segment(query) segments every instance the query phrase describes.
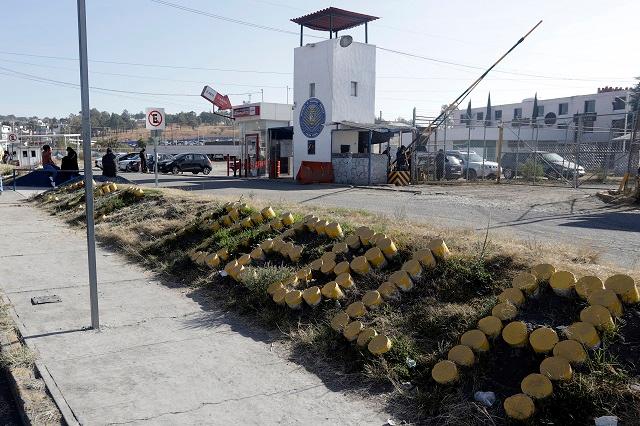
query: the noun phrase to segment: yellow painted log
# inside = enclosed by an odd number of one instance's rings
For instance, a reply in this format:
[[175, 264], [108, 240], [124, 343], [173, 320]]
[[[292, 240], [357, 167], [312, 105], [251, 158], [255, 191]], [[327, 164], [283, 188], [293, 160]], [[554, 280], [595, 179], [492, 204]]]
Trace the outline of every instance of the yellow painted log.
[[325, 252], [321, 255], [321, 259], [325, 262], [330, 261], [334, 261], [335, 263], [336, 258], [336, 254], [333, 252]]
[[349, 251], [349, 246], [345, 243], [347, 242], [337, 242], [339, 243], [335, 243], [332, 247], [332, 252], [338, 254], [348, 253]]
[[587, 300], [590, 305], [601, 305], [607, 308], [611, 313], [614, 317], [618, 317], [622, 316], [623, 312], [622, 304], [617, 296], [614, 291], [607, 289], [602, 289], [598, 290], [595, 290], [590, 293]]
[[279, 218], [273, 218], [269, 223], [270, 226], [272, 230], [278, 231], [282, 230], [284, 227], [283, 223], [282, 222]]
[[315, 233], [316, 231], [316, 226], [321, 222], [319, 218], [314, 217], [305, 222], [305, 224], [306, 226], [309, 231]]
[[571, 379], [572, 375], [572, 369], [568, 360], [559, 356], [553, 356], [544, 359], [540, 365], [540, 373], [546, 377], [553, 381], [567, 381]]
[[276, 217], [276, 215], [273, 209], [269, 206], [270, 207], [265, 207], [261, 212], [262, 216], [267, 220], [270, 220]]
[[531, 273], [536, 276], [538, 282], [548, 281], [551, 277], [556, 271], [555, 266], [545, 263], [535, 265], [531, 270]]
[[556, 332], [552, 328], [546, 327], [540, 327], [535, 330], [531, 333], [529, 337], [529, 341], [532, 347], [536, 353], [547, 353], [553, 350], [559, 339]]
[[256, 247], [251, 251], [250, 255], [251, 259], [258, 261], [264, 261], [266, 257], [265, 256], [263, 251], [261, 247]]
[[482, 331], [485, 335], [491, 338], [495, 338], [499, 336], [502, 330], [502, 321], [498, 317], [494, 316], [488, 316], [479, 320], [477, 325], [478, 329]]
[[271, 250], [277, 253], [281, 253], [283, 250], [283, 244], [287, 244], [279, 237], [272, 239]]
[[370, 245], [370, 240], [373, 236], [375, 233], [373, 230], [367, 227], [361, 227], [356, 229], [356, 234], [360, 239], [361, 243], [366, 246]]
[[587, 358], [587, 354], [582, 345], [582, 344], [574, 340], [562, 340], [555, 345], [553, 349], [553, 355], [567, 359], [571, 363], [577, 363], [577, 364], [585, 362]]
[[573, 273], [566, 271], [556, 271], [549, 280], [550, 285], [553, 291], [558, 295], [567, 297], [571, 294], [571, 290], [575, 287], [576, 279]]
[[216, 268], [219, 267], [220, 263], [220, 259], [216, 253], [211, 253], [206, 256], [205, 261], [206, 265], [212, 268]]
[[200, 265], [204, 265], [205, 263], [205, 259], [207, 255], [208, 254], [204, 252], [200, 252], [199, 251], [198, 256], [196, 256], [195, 262]]
[[385, 300], [389, 300], [397, 298], [399, 296], [399, 292], [397, 286], [393, 283], [389, 281], [385, 281], [378, 287], [378, 291]]
[[513, 347], [521, 347], [525, 346], [527, 342], [528, 332], [527, 327], [525, 323], [521, 321], [513, 321], [508, 324], [503, 328], [502, 333], [502, 337], [505, 342], [509, 345]]
[[423, 270], [420, 262], [414, 259], [410, 259], [402, 265], [401, 270], [405, 271], [409, 274], [412, 279], [419, 279], [422, 274]]
[[211, 231], [215, 233], [221, 229], [221, 226], [219, 222], [215, 221], [211, 224], [210, 229]]
[[357, 301], [348, 305], [346, 309], [347, 314], [352, 318], [360, 318], [366, 315], [367, 311], [366, 307], [362, 301]]
[[296, 222], [292, 227], [295, 233], [300, 233], [304, 232], [307, 228], [306, 229], [306, 224], [303, 222]]
[[530, 273], [526, 272], [522, 272], [516, 275], [512, 281], [512, 286], [520, 290], [524, 293], [528, 295], [532, 295], [537, 291], [538, 287], [538, 281], [536, 276]]
[[541, 374], [533, 373], [525, 377], [521, 382], [521, 389], [523, 393], [529, 396], [534, 399], [542, 399], [546, 398], [552, 394], [553, 390], [553, 386], [550, 380], [545, 376]]
[[364, 275], [370, 272], [371, 267], [367, 260], [364, 256], [357, 256], [351, 261], [350, 266], [351, 270], [360, 275]]
[[342, 332], [342, 331], [346, 325], [350, 322], [350, 318], [347, 314], [346, 312], [339, 312], [339, 313], [335, 315], [332, 319], [330, 324], [332, 328], [333, 329], [338, 332]]
[[303, 246], [293, 245], [293, 246], [288, 248], [288, 250], [287, 254], [291, 261], [296, 262], [300, 260], [303, 250]]
[[272, 282], [267, 288], [267, 293], [272, 296], [273, 296], [275, 292], [282, 288], [284, 288], [284, 286], [282, 282]]
[[369, 239], [369, 241], [370, 245], [374, 246], [378, 246], [381, 240], [387, 238], [386, 234], [382, 233], [374, 232], [373, 236]]
[[379, 247], [372, 247], [365, 252], [365, 257], [372, 266], [377, 269], [384, 267], [387, 263], [386, 259]]
[[599, 305], [590, 305], [582, 310], [580, 314], [580, 320], [583, 322], [590, 323], [595, 327], [600, 330], [610, 330], [614, 328], [614, 323], [611, 314], [608, 309], [603, 306]]
[[293, 216], [290, 212], [285, 212], [281, 215], [280, 219], [282, 223], [286, 226], [288, 226], [292, 225], [295, 221], [294, 217]]
[[485, 334], [481, 331], [477, 329], [473, 329], [466, 332], [462, 335], [460, 339], [460, 343], [469, 347], [476, 352], [480, 353], [485, 352], [489, 350], [489, 343]]
[[260, 247], [263, 251], [265, 253], [269, 253], [273, 251], [273, 247], [274, 243], [273, 239], [266, 239], [260, 243]]
[[457, 382], [459, 378], [459, 376], [456, 364], [454, 362], [447, 360], [442, 360], [434, 365], [431, 372], [432, 377], [438, 384], [445, 385], [451, 384]]
[[244, 254], [237, 259], [239, 265], [246, 266], [250, 264], [251, 264], [251, 258], [250, 254]]
[[532, 417], [535, 412], [535, 405], [532, 399], [528, 395], [522, 394], [513, 395], [505, 399], [503, 406], [508, 417], [520, 421], [526, 420]]
[[336, 264], [334, 260], [328, 259], [323, 259], [323, 264], [320, 270], [321, 273], [326, 275], [333, 274], [333, 271], [336, 266]]
[[413, 254], [412, 258], [420, 262], [421, 265], [426, 268], [431, 269], [435, 268], [436, 264], [436, 261], [430, 249], [426, 248], [427, 249], [421, 249], [417, 251]]
[[255, 212], [251, 214], [250, 217], [253, 223], [258, 224], [260, 224], [264, 222], [264, 218], [261, 213], [257, 212]]
[[313, 271], [318, 271], [318, 273], [321, 269], [323, 264], [323, 261], [320, 257], [319, 259], [315, 259], [315, 260], [311, 262], [310, 267], [312, 270]]
[[626, 303], [638, 303], [640, 300], [640, 294], [633, 278], [625, 274], [616, 274], [606, 279], [604, 284], [605, 288], [612, 290]]
[[596, 276], [584, 276], [576, 281], [575, 288], [577, 293], [581, 298], [586, 300], [588, 298], [589, 294], [596, 290], [604, 289], [604, 284], [600, 278]]
[[361, 245], [361, 242], [358, 235], [353, 234], [346, 237], [345, 242], [348, 246], [350, 249], [355, 250], [359, 249]]
[[585, 322], [580, 321], [574, 323], [567, 328], [566, 333], [570, 339], [575, 340], [584, 345], [589, 349], [593, 349], [597, 348], [600, 344], [600, 339], [598, 334], [595, 328], [592, 324]]
[[378, 335], [373, 337], [367, 346], [370, 352], [375, 355], [379, 355], [383, 354], [387, 352], [391, 349], [392, 345], [391, 340], [387, 336], [383, 335]]
[[343, 331], [343, 335], [348, 341], [352, 341], [356, 340], [361, 331], [365, 328], [361, 321], [354, 321], [345, 326]]
[[525, 300], [524, 295], [522, 291], [516, 288], [511, 287], [504, 290], [497, 297], [500, 302], [509, 302], [517, 307], [523, 304]]
[[312, 280], [312, 272], [311, 268], [304, 268], [297, 271], [296, 275], [299, 281], [301, 281], [308, 282]]
[[428, 243], [428, 247], [431, 251], [434, 256], [438, 259], [445, 259], [450, 256], [450, 252], [444, 240], [440, 239], [433, 239]]
[[362, 296], [362, 301], [367, 308], [375, 308], [383, 303], [383, 300], [380, 293], [376, 290], [369, 290]]
[[225, 265], [224, 270], [225, 272], [229, 273], [229, 270], [238, 266], [239, 266], [239, 263], [235, 259], [230, 261]]
[[248, 229], [253, 227], [253, 223], [250, 217], [246, 217], [241, 221], [241, 225], [245, 228]]
[[229, 215], [223, 215], [221, 219], [223, 224], [228, 227], [229, 225], [230, 227], [233, 223], [233, 221]]
[[289, 291], [287, 288], [283, 287], [276, 289], [272, 296], [272, 299], [275, 303], [279, 305], [283, 305], [286, 303], [285, 300], [286, 295]]
[[377, 336], [377, 331], [374, 329], [369, 327], [365, 327], [359, 334], [357, 338], [357, 345], [361, 347], [363, 347], [367, 346], [370, 341], [376, 336]]
[[295, 236], [295, 230], [292, 228], [290, 228], [282, 232], [280, 236], [284, 239], [289, 238], [291, 238]]
[[344, 261], [335, 265], [333, 272], [333, 273], [337, 276], [344, 273], [349, 273], [350, 271], [349, 263], [348, 261]]
[[475, 355], [471, 348], [465, 345], [460, 344], [453, 347], [449, 350], [447, 358], [448, 360], [453, 362], [457, 365], [464, 367], [468, 367], [472, 366], [475, 362]]
[[320, 288], [317, 286], [313, 286], [308, 288], [303, 291], [303, 297], [306, 303], [310, 306], [316, 306], [320, 303], [322, 299], [321, 292]]
[[402, 291], [410, 291], [413, 287], [413, 282], [410, 277], [409, 273], [405, 270], [400, 270], [391, 274], [387, 280], [391, 282]]
[[228, 215], [234, 223], [240, 219], [240, 212], [236, 209], [232, 209], [232, 210], [228, 212]]
[[324, 220], [319, 220], [315, 225], [315, 232], [319, 235], [326, 235], [326, 227], [329, 223], [328, 221]]
[[323, 296], [329, 299], [336, 300], [343, 298], [344, 294], [338, 285], [335, 281], [330, 281], [323, 286], [321, 292]]
[[289, 286], [294, 287], [298, 285], [298, 278], [296, 274], [292, 274], [283, 280], [283, 284], [285, 287]]
[[269, 223], [264, 223], [263, 225], [262, 223], [258, 229], [258, 231], [262, 233], [266, 233], [271, 231], [271, 227], [270, 227]]
[[350, 288], [354, 286], [354, 282], [353, 279], [349, 273], [342, 273], [337, 276], [335, 280], [338, 285], [342, 288], [345, 289]]
[[298, 290], [293, 290], [289, 292], [288, 292], [285, 297], [285, 301], [288, 306], [293, 309], [299, 309], [301, 306], [303, 300], [302, 295], [302, 291]]
[[344, 235], [341, 227], [339, 223], [337, 222], [332, 222], [327, 224], [325, 228], [325, 232], [328, 237], [332, 239], [342, 238]]
[[245, 267], [242, 265], [238, 264], [237, 266], [231, 268], [228, 272], [229, 276], [235, 280], [235, 281], [239, 281], [240, 275], [245, 271]]

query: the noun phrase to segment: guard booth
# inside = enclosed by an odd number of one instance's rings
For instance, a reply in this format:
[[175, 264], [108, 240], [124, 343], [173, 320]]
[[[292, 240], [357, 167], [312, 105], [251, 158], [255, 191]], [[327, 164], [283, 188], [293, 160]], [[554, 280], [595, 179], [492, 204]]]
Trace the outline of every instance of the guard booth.
[[282, 127], [269, 129], [269, 157], [270, 161], [269, 178], [292, 177], [293, 155], [293, 126]]
[[292, 105], [286, 104], [260, 102], [233, 106], [233, 116], [239, 128], [241, 144], [241, 156], [244, 176], [251, 177], [262, 177], [267, 176], [272, 164], [279, 160], [278, 151], [271, 150], [270, 135], [269, 129], [285, 127], [291, 125]]

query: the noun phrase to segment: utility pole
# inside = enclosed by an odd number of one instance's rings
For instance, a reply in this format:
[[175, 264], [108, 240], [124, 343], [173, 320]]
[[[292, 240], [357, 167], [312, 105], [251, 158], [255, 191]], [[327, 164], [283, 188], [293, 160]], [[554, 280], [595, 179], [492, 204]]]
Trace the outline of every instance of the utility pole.
[[289, 96], [289, 87], [287, 84], [286, 89], [286, 104], [288, 104]]
[[261, 101], [264, 102], [264, 91], [265, 90], [261, 89]]
[[99, 316], [97, 282], [96, 259], [94, 219], [93, 179], [91, 157], [91, 132], [90, 115], [87, 46], [86, 15], [85, 0], [77, 0], [80, 72], [82, 118], [82, 132], [83, 146], [85, 195], [86, 203], [85, 207], [87, 231], [88, 265], [90, 292], [91, 320], [91, 327], [95, 330], [99, 329]]
[[504, 128], [502, 124], [500, 124], [498, 128], [498, 133], [497, 156], [497, 161], [498, 165], [497, 178], [496, 183], [500, 183], [501, 176], [502, 156], [502, 150], [503, 140]]

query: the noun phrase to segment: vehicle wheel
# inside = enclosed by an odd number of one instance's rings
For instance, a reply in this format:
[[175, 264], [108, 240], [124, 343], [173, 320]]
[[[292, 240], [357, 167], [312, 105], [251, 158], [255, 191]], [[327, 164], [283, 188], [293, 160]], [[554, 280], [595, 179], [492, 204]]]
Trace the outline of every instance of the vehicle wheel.
[[200, 172], [197, 171], [192, 171], [192, 174], [196, 175]]
[[506, 168], [504, 169], [503, 170], [503, 174], [505, 178], [506, 179], [510, 180], [513, 179], [514, 175], [513, 170], [509, 169], [510, 168]]
[[131, 172], [131, 168], [129, 164], [128, 163], [125, 167], [125, 172]]
[[[477, 178], [477, 172], [473, 169], [469, 169], [468, 172], [468, 179], [471, 180], [476, 180]], [[465, 177], [467, 176], [465, 172]]]
[[180, 171], [178, 167], [179, 166], [173, 166], [172, 171], [173, 174], [178, 174]]
[[209, 175], [209, 174], [211, 171], [212, 170], [208, 167], [205, 167], [203, 170], [203, 174], [205, 175]]

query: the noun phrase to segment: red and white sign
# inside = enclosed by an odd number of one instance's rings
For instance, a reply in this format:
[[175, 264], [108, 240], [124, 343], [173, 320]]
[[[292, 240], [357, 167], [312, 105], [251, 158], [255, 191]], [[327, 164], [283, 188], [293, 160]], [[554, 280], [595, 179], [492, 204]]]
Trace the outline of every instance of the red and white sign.
[[146, 129], [151, 130], [165, 130], [166, 121], [164, 108], [146, 108]]
[[216, 106], [221, 110], [226, 110], [232, 108], [232, 106], [229, 99], [227, 95], [222, 95], [213, 89], [209, 86], [204, 86], [204, 87], [201, 93], [201, 96], [209, 101]]
[[245, 106], [237, 107], [233, 109], [233, 117], [236, 118], [249, 117], [260, 116], [260, 105], [255, 105], [253, 106]]
[[18, 141], [18, 137], [17, 134], [13, 133], [10, 133], [8, 136], [8, 141], [13, 143]]

